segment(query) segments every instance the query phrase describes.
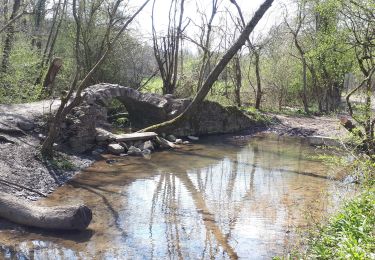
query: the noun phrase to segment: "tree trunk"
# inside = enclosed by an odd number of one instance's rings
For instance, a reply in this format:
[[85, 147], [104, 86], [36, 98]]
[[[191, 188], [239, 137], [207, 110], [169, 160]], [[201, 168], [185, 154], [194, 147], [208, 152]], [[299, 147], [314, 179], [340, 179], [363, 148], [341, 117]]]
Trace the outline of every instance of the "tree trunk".
[[92, 212], [86, 205], [82, 205], [51, 207], [43, 207], [34, 205], [28, 201], [23, 201], [13, 196], [4, 193], [0, 193], [0, 217], [4, 218], [15, 223], [27, 226], [47, 229], [70, 230], [83, 230], [87, 228], [92, 219]]
[[60, 58], [55, 58], [50, 65], [50, 66], [44, 80], [42, 88], [42, 92], [40, 94], [40, 98], [44, 97], [48, 97], [51, 96], [53, 89], [53, 85], [55, 81], [55, 79], [62, 66], [62, 59]]
[[202, 102], [216, 81], [219, 76], [233, 57], [238, 51], [245, 43], [249, 37], [250, 34], [268, 9], [269, 9], [273, 2], [273, 0], [265, 0], [263, 4], [258, 8], [253, 17], [241, 33], [239, 37], [223, 56], [211, 72], [201, 88], [198, 92], [193, 100], [185, 110], [185, 111], [174, 119], [140, 130], [143, 131], [168, 132], [169, 129], [172, 129], [177, 126], [192, 114], [196, 111], [197, 106]]
[[302, 99], [304, 107], [304, 109], [305, 113], [309, 113], [307, 97], [307, 66], [305, 58], [303, 53], [301, 56], [303, 63], [303, 88]]
[[260, 59], [259, 55], [258, 50], [252, 49], [254, 50], [255, 58], [255, 68], [257, 85], [256, 98], [255, 108], [259, 110], [260, 109], [262, 94], [261, 80], [260, 73]]
[[179, 10], [180, 10], [177, 27], [175, 27], [176, 23], [176, 15], [178, 10], [177, 5], [177, 1], [173, 0], [170, 2], [169, 15], [169, 21], [168, 26], [167, 35], [158, 40], [155, 27], [154, 18], [154, 14], [155, 4], [156, 0], [154, 0], [153, 3], [151, 17], [152, 24], [153, 44], [154, 55], [158, 65], [163, 83], [163, 94], [173, 94], [176, 88], [177, 79], [178, 73], [178, 62], [179, 54], [180, 42], [182, 35], [183, 30], [182, 26], [184, 10], [184, 1], [186, 0], [181, 0]]
[[242, 78], [242, 73], [241, 68], [240, 59], [239, 55], [236, 55], [234, 59], [235, 59], [235, 80], [235, 93], [236, 103], [238, 107], [241, 107], [241, 96]]
[[45, 13], [46, 4], [46, 0], [38, 0], [34, 11], [35, 15], [35, 22], [34, 33], [31, 44], [34, 48], [34, 45], [40, 53], [42, 47], [41, 32], [41, 26], [44, 19]]
[[[3, 58], [1, 66], [1, 71], [2, 73], [6, 73], [9, 65], [9, 59], [12, 47], [15, 30], [14, 28], [14, 24], [10, 24], [7, 28], [7, 32], [6, 37], [4, 42], [3, 53]], [[19, 10], [21, 4], [21, 0], [15, 0], [13, 6], [13, 8], [11, 16], [9, 20], [13, 20], [16, 17]]]

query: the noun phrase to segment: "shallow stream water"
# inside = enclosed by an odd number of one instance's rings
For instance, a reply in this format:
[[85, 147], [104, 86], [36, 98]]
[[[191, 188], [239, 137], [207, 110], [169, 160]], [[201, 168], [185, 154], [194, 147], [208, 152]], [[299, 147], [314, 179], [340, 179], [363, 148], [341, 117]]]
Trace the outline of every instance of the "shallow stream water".
[[318, 222], [338, 205], [349, 189], [339, 181], [340, 177], [313, 156], [323, 152], [306, 145], [301, 139], [272, 136], [260, 136], [247, 139], [220, 137], [202, 139], [199, 143], [179, 149], [154, 153], [150, 159], [124, 157], [112, 165], [101, 160], [77, 176], [65, 186], [59, 188], [49, 197], [36, 202], [42, 205], [57, 205], [67, 203], [83, 202], [92, 208], [94, 215], [88, 231], [76, 233], [46, 232], [36, 229], [1, 225], [0, 233], [0, 259], [186, 259], [270, 259], [276, 255], [285, 255], [297, 245], [309, 225]]

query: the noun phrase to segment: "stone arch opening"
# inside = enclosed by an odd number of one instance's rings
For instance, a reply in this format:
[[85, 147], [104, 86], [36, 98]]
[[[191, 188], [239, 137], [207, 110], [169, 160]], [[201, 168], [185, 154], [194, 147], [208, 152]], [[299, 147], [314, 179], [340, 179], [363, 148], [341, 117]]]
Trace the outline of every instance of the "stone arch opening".
[[172, 117], [173, 115], [182, 111], [181, 101], [176, 103], [174, 99], [169, 99], [160, 95], [149, 93], [142, 93], [132, 88], [110, 84], [101, 84], [90, 87], [85, 93], [85, 103], [97, 110], [98, 114], [96, 122], [100, 124], [101, 121], [106, 122], [117, 112], [112, 110], [111, 104], [117, 103], [120, 108], [119, 114], [124, 113], [130, 122], [133, 128], [138, 129], [146, 127], [150, 125], [162, 122]]
[[134, 130], [138, 130], [134, 128], [134, 123], [132, 123], [129, 117], [129, 113], [124, 104], [121, 102], [116, 98], [112, 100], [107, 108], [107, 121], [115, 131], [120, 130], [125, 133], [130, 133]]

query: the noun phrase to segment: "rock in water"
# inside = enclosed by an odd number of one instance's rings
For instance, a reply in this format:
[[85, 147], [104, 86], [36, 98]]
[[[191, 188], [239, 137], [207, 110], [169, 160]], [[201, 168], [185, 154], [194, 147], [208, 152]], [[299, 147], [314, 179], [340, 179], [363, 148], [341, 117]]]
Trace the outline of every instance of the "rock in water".
[[199, 137], [193, 136], [187, 136], [187, 138], [193, 141], [198, 141], [199, 139]]
[[96, 129], [96, 141], [101, 142], [110, 140], [115, 139], [115, 136], [110, 132], [104, 129], [100, 128], [96, 128], [95, 131]]
[[148, 140], [149, 141], [144, 142], [142, 146], [142, 150], [147, 150], [145, 149], [152, 151], [156, 150], [155, 149], [153, 144], [152, 141]]
[[165, 139], [160, 137], [156, 137], [156, 141], [162, 149], [163, 148], [169, 149], [171, 148], [175, 148], [175, 145], [171, 142], [169, 142], [169, 141]]
[[147, 155], [147, 154], [151, 154], [151, 150], [147, 149], [143, 149], [145, 150], [142, 150], [142, 154]]
[[171, 142], [175, 142], [176, 141], [176, 137], [173, 135], [168, 135], [166, 138], [167, 140]]
[[129, 154], [127, 155], [136, 155], [134, 156], [142, 155], [142, 150], [134, 146], [130, 146], [127, 153]]
[[175, 143], [178, 144], [183, 144], [183, 140], [181, 139], [176, 139]]
[[127, 152], [129, 148], [128, 149], [128, 145], [124, 142], [120, 142], [119, 144], [123, 147], [125, 152]]
[[116, 162], [116, 160], [114, 159], [107, 159], [106, 162], [108, 164], [112, 164]]
[[123, 147], [119, 144], [111, 144], [107, 146], [109, 147], [108, 148], [109, 152], [114, 153], [112, 154], [118, 155], [124, 152], [124, 147]]

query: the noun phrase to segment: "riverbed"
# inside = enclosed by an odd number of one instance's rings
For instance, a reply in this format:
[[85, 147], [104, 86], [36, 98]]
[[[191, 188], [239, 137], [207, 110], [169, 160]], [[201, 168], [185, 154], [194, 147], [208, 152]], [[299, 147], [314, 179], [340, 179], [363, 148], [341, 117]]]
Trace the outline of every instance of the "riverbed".
[[155, 152], [150, 158], [123, 157], [108, 165], [105, 160], [97, 162], [46, 198], [38, 201], [39, 205], [54, 205], [74, 203], [84, 203], [93, 209], [94, 216], [88, 230], [76, 233], [48, 232], [1, 223], [0, 236], [0, 258], [17, 259], [186, 259], [269, 259], [276, 255], [285, 255], [299, 243], [309, 226], [320, 221], [336, 208], [345, 197], [353, 190], [341, 182], [344, 173], [335, 171], [315, 157], [319, 154], [327, 152], [307, 145], [303, 139], [270, 135], [262, 135], [246, 139], [223, 136], [203, 138], [198, 143], [170, 151]]

